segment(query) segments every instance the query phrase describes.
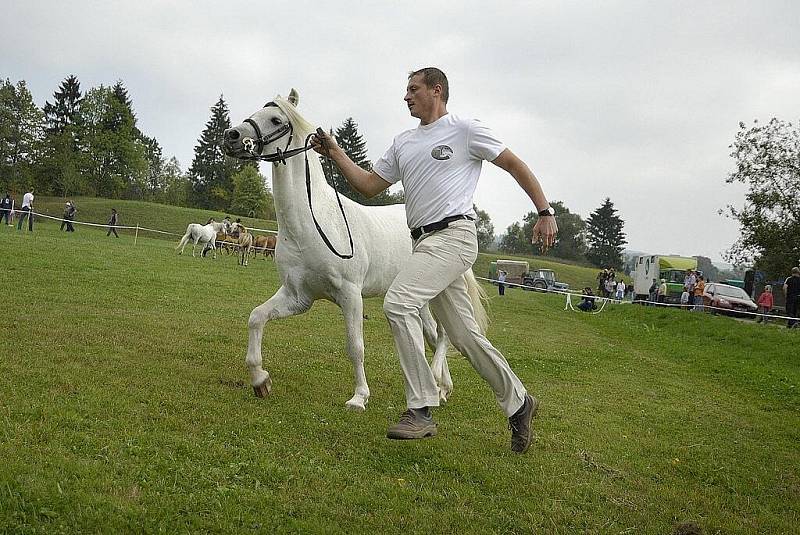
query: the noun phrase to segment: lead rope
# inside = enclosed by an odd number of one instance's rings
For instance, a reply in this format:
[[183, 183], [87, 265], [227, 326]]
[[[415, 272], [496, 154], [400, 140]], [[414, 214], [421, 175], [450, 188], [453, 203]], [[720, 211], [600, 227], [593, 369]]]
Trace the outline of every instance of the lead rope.
[[[335, 192], [338, 205], [346, 226], [348, 234], [351, 253], [347, 255], [339, 253], [334, 247], [320, 226], [314, 215], [311, 199], [311, 190], [310, 169], [308, 157], [309, 142], [313, 133], [308, 135], [305, 141], [304, 149], [306, 184], [307, 195], [309, 208], [311, 212], [312, 219], [319, 234], [330, 251], [338, 257], [342, 259], [353, 259], [354, 249], [353, 239], [339, 193], [335, 186], [333, 188]], [[323, 173], [328, 180], [328, 173], [332, 177], [333, 173], [331, 166], [329, 149], [320, 134], [320, 140], [324, 149], [329, 172], [325, 174], [325, 166], [323, 163]]]

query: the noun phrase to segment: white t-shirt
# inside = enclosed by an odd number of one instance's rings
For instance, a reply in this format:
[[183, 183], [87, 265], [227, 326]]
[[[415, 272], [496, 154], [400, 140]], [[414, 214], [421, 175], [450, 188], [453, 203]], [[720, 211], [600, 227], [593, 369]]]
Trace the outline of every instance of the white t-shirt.
[[22, 206], [23, 208], [27, 207], [30, 207], [34, 200], [34, 195], [30, 192], [28, 192], [23, 195], [23, 199]]
[[625, 282], [621, 281], [617, 283], [616, 290], [619, 292], [624, 292], [626, 288]]
[[373, 169], [381, 178], [393, 184], [402, 181], [405, 197], [408, 227], [412, 229], [456, 215], [468, 215], [475, 217], [473, 199], [483, 160], [493, 161], [507, 147], [494, 136], [490, 129], [475, 119], [462, 119], [449, 112], [433, 123], [403, 132], [394, 138], [393, 143], [382, 157], [374, 164]]

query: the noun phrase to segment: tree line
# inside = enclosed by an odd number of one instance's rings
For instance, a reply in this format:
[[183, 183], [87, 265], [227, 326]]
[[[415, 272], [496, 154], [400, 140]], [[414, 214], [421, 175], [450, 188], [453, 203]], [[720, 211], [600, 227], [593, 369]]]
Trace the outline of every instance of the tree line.
[[[571, 212], [562, 201], [554, 201], [550, 203], [554, 210], [559, 231], [555, 245], [550, 249], [549, 254], [559, 258], [580, 262], [587, 262], [600, 267], [612, 267], [620, 270], [623, 266], [623, 251], [627, 241], [623, 230], [624, 223], [610, 198], [606, 198], [603, 202], [585, 221], [577, 214]], [[537, 212], [531, 211], [524, 216], [522, 221], [513, 223], [500, 238], [498, 247], [500, 251], [512, 254], [542, 255], [540, 244], [531, 244], [532, 230], [539, 218]]]
[[[183, 171], [176, 157], [166, 157], [157, 139], [146, 134], [139, 127], [132, 100], [122, 80], [110, 86], [102, 85], [83, 91], [76, 75], [70, 75], [62, 81], [49, 100], [39, 109], [25, 81], [0, 80], [0, 191], [19, 194], [32, 188], [39, 194], [65, 197], [80, 196], [97, 196], [115, 199], [133, 199], [214, 210], [269, 219], [275, 219], [274, 201], [265, 179], [253, 162], [243, 161], [226, 156], [222, 149], [223, 132], [231, 126], [228, 107], [222, 95], [210, 109], [210, 116], [194, 148], [194, 157], [188, 170]], [[350, 117], [334, 132], [337, 141], [358, 165], [368, 170], [372, 164], [366, 157], [366, 145], [355, 121]], [[363, 204], [392, 204], [404, 201], [402, 193], [387, 192], [368, 200], [350, 188], [337, 169], [327, 181], [343, 194]]]

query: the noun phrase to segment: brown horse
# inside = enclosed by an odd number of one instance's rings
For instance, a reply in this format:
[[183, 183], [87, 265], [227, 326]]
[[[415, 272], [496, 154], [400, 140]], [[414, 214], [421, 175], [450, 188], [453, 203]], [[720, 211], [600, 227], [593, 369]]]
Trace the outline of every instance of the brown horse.
[[263, 251], [265, 259], [271, 255], [274, 261], [274, 253], [277, 240], [275, 235], [270, 235], [268, 236], [256, 236], [254, 239], [254, 243], [253, 247], [255, 256], [256, 255]]

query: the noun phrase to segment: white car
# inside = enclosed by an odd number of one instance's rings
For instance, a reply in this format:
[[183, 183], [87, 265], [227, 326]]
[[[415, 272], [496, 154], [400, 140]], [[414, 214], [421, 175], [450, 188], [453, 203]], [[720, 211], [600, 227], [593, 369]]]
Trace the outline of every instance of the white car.
[[757, 306], [743, 289], [729, 285], [717, 283], [707, 283], [705, 287], [703, 296], [704, 304], [728, 310], [732, 312], [755, 312], [759, 309]]

